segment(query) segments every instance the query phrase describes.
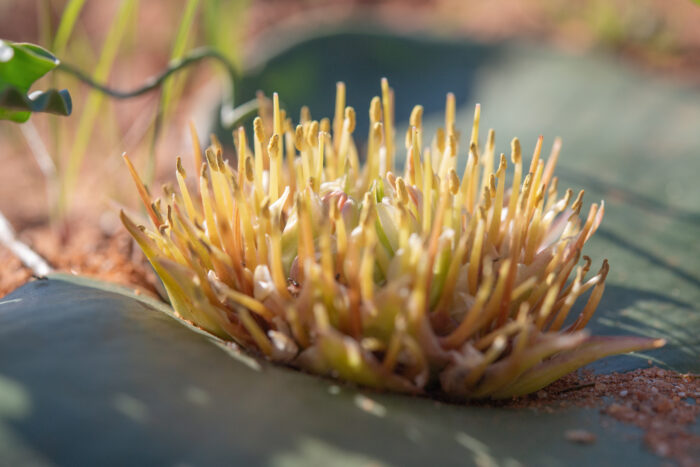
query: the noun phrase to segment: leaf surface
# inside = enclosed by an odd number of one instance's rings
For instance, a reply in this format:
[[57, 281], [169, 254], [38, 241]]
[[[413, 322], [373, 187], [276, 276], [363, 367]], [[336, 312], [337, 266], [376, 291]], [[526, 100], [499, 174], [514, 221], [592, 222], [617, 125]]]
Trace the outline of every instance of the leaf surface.
[[72, 101], [67, 90], [53, 90], [28, 93], [34, 82], [59, 65], [59, 60], [46, 50], [34, 44], [9, 42], [0, 39], [0, 120], [5, 119], [21, 123], [27, 121], [32, 112], [46, 112], [61, 115], [70, 115], [72, 108]]
[[[0, 463], [79, 465], [181, 464], [196, 465], [362, 465], [500, 465], [517, 461], [522, 465], [570, 465], [570, 459], [584, 458], [639, 465], [656, 465], [659, 461], [632, 439], [638, 436], [637, 430], [613, 422], [604, 430], [598, 409], [571, 408], [550, 413], [489, 407], [450, 405], [419, 398], [361, 390], [239, 355], [211, 336], [195, 332], [165, 314], [170, 312], [155, 300], [106, 283], [68, 276], [58, 276], [30, 283], [0, 300], [0, 447]], [[579, 446], [564, 440], [563, 431], [580, 428], [596, 434], [599, 440], [591, 446]]]

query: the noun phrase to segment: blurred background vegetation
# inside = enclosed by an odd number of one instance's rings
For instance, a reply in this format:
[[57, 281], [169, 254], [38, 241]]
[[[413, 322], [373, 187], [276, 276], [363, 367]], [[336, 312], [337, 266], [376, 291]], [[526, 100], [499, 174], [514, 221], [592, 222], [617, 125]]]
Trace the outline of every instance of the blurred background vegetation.
[[[700, 7], [689, 0], [671, 2], [664, 0], [508, 0], [493, 2], [470, 0], [409, 0], [405, 1], [329, 0], [0, 0], [0, 35], [5, 39], [38, 43], [61, 59], [91, 75], [95, 80], [119, 89], [133, 89], [197, 46], [209, 46], [223, 53], [238, 70], [247, 69], [295, 41], [293, 30], [309, 36], [320, 30], [329, 31], [346, 21], [372, 25], [393, 31], [492, 42], [513, 39], [543, 42], [572, 51], [604, 50], [653, 73], [670, 74], [692, 82], [700, 82]], [[175, 155], [190, 157], [188, 122], [193, 121], [200, 135], [207, 135], [212, 127], [216, 107], [226, 86], [224, 69], [214, 62], [202, 62], [168, 79], [160, 90], [129, 100], [111, 100], [66, 74], [56, 73], [44, 78], [37, 88], [70, 88], [74, 103], [74, 114], [68, 118], [37, 114], [25, 125], [0, 122], [0, 165], [0, 210], [20, 229], [52, 221], [57, 226], [110, 204], [132, 204], [133, 189], [124, 189], [125, 173], [119, 155], [126, 150], [150, 179], [160, 179], [169, 174]], [[105, 222], [115, 226], [108, 213]]]

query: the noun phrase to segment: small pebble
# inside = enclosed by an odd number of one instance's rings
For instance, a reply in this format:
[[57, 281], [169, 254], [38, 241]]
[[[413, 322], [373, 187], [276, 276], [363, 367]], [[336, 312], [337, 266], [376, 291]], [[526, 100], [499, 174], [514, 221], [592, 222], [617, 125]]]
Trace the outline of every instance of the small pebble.
[[666, 443], [659, 443], [656, 447], [656, 453], [661, 456], [663, 457], [668, 455], [670, 451], [670, 446]]
[[379, 417], [384, 417], [386, 414], [386, 408], [382, 405], [371, 399], [361, 394], [357, 394], [354, 399], [357, 407], [366, 412]]
[[626, 397], [628, 394], [628, 390], [623, 390], [621, 391], [620, 391], [619, 395], [622, 397]]
[[663, 399], [654, 406], [654, 410], [658, 413], [666, 413], [672, 410], [673, 406], [672, 402], [671, 401], [667, 399]]
[[572, 430], [567, 430], [564, 435], [566, 440], [573, 442], [581, 444], [591, 444], [595, 443], [596, 439], [596, 435], [586, 430], [580, 429], [576, 429]]

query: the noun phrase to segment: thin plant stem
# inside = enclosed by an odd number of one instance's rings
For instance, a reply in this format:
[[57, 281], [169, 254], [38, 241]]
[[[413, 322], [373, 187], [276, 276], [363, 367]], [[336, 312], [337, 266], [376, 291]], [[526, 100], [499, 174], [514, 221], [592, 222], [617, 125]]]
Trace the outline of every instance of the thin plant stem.
[[[127, 99], [143, 95], [157, 89], [173, 74], [187, 67], [206, 59], [214, 59], [224, 66], [230, 81], [230, 93], [225, 99], [221, 113], [224, 126], [233, 127], [252, 114], [257, 111], [257, 100], [250, 101], [237, 108], [233, 108], [234, 92], [234, 84], [237, 78], [237, 73], [234, 67], [223, 54], [214, 49], [207, 47], [203, 47], [194, 50], [185, 57], [171, 60], [167, 68], [159, 74], [148, 79], [142, 86], [129, 90], [120, 90], [112, 88], [98, 82], [75, 66], [63, 62], [56, 68], [76, 78], [94, 89], [115, 99]], [[151, 143], [151, 152], [155, 151], [155, 145], [161, 130], [163, 115], [160, 104], [156, 115]], [[154, 172], [155, 167], [151, 167]]]
[[[56, 166], [39, 133], [33, 123], [30, 120], [19, 126], [20, 129], [34, 158], [44, 177], [47, 187], [47, 199], [50, 201], [55, 199], [59, 189], [59, 184], [58, 171]], [[56, 211], [55, 206], [50, 206], [49, 213], [52, 221], [55, 221]]]
[[237, 73], [233, 66], [222, 54], [215, 50], [207, 47], [203, 47], [194, 50], [189, 54], [181, 59], [172, 60], [164, 71], [157, 75], [150, 78], [141, 86], [131, 90], [118, 90], [97, 82], [76, 67], [63, 62], [57, 67], [57, 69], [71, 75], [91, 87], [111, 97], [119, 99], [126, 99], [143, 95], [156, 89], [171, 75], [182, 69], [205, 59], [211, 58], [220, 62], [225, 68], [231, 80], [231, 93], [230, 100], [232, 106], [233, 96], [233, 83], [237, 77]]

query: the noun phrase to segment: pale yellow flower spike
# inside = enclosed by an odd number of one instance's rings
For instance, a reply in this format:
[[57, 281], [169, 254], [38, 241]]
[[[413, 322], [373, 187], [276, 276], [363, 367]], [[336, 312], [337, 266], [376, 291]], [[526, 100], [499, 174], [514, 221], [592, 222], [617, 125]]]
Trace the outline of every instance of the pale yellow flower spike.
[[448, 136], [455, 134], [456, 130], [455, 126], [456, 102], [455, 95], [450, 92], [446, 94], [445, 117], [445, 129]]
[[190, 119], [189, 124], [190, 133], [192, 141], [193, 155], [195, 173], [199, 173], [201, 166], [203, 162], [203, 155], [199, 139], [194, 122]]
[[313, 182], [314, 186], [314, 190], [318, 192], [320, 188], [323, 177], [323, 169], [325, 161], [325, 149], [327, 146], [330, 139], [330, 135], [326, 132], [319, 132], [317, 138], [317, 157], [315, 167], [315, 173]]
[[371, 128], [370, 133], [367, 157], [367, 165], [366, 169], [367, 173], [367, 178], [365, 186], [365, 190], [368, 190], [375, 179], [379, 177], [380, 159], [380, 151], [383, 139], [383, 126], [381, 122], [375, 122]]
[[333, 134], [333, 144], [336, 151], [339, 149], [341, 142], [341, 135], [343, 131], [346, 107], [346, 90], [344, 82], [336, 82], [336, 90], [335, 111], [332, 124]]
[[124, 152], [122, 156], [135, 183], [139, 194], [151, 220], [157, 229], [162, 223], [161, 217], [157, 211], [153, 209], [153, 202], [147, 188], [146, 188], [126, 153]]
[[259, 203], [265, 195], [263, 187], [264, 155], [264, 147], [265, 136], [263, 126], [263, 122], [260, 117], [256, 117], [254, 121], [254, 186], [256, 203]]
[[351, 136], [355, 128], [356, 123], [355, 110], [351, 107], [347, 107], [345, 110], [343, 123], [337, 155], [337, 176], [341, 177], [348, 174], [348, 163], [347, 165], [348, 152], [350, 148], [350, 142]]
[[176, 177], [187, 215], [194, 221], [199, 221], [199, 216], [194, 207], [194, 204], [185, 181], [187, 176], [185, 169], [183, 168], [181, 159], [179, 156], [176, 160]]
[[393, 171], [394, 163], [394, 123], [392, 119], [393, 115], [392, 108], [392, 103], [391, 92], [387, 78], [382, 78], [381, 83], [382, 96], [383, 118], [384, 131], [385, 131], [384, 139], [386, 151], [385, 159], [384, 172], [379, 174], [383, 176], [388, 171]]
[[412, 110], [409, 121], [409, 131], [413, 132], [412, 128], [418, 129], [418, 141], [417, 148], [423, 148], [422, 133], [423, 127], [422, 120], [424, 109], [422, 105], [416, 105]]
[[247, 145], [246, 136], [244, 127], [240, 126], [237, 131], [234, 131], [234, 139], [237, 156], [237, 173], [239, 186], [243, 186], [245, 182], [246, 172]]
[[[517, 203], [520, 195], [520, 189], [522, 181], [522, 159], [521, 146], [518, 138], [514, 138], [511, 142], [511, 159], [514, 164], [514, 172], [511, 192], [510, 192], [506, 218], [505, 222], [506, 228], [509, 228], [515, 217], [517, 207]], [[501, 237], [501, 242], [504, 237]]]
[[[500, 158], [499, 166], [495, 176], [497, 180], [497, 184], [495, 196], [494, 206], [489, 233], [489, 241], [498, 247], [500, 246], [501, 239], [500, 234], [501, 229], [502, 213], [504, 199], [506, 170], [507, 165], [505, 155], [501, 153]], [[490, 177], [494, 177], [492, 173]]]
[[[609, 267], [606, 260], [598, 273], [586, 280], [592, 261], [581, 252], [602, 221], [604, 204], [592, 204], [585, 219], [581, 219], [583, 190], [575, 197], [570, 188], [558, 199], [555, 171], [562, 141], [555, 139], [548, 161], [541, 159], [542, 137], [538, 139], [529, 169], [524, 168], [519, 140], [511, 141], [512, 183], [506, 184], [508, 165], [502, 153], [495, 168], [495, 132], [490, 130], [483, 146], [479, 144], [480, 106], [475, 107], [469, 142], [460, 156], [467, 159], [461, 181], [455, 170], [460, 149], [455, 95], [446, 95], [444, 127], [423, 141], [423, 107], [413, 107], [405, 134], [405, 165], [401, 174], [395, 168], [394, 93], [383, 78], [380, 97], [370, 100], [367, 149], [358, 148], [353, 138], [357, 117], [353, 108], [347, 106], [345, 84], [337, 83], [334, 117], [312, 120], [308, 108], [301, 109], [299, 125], [293, 125], [275, 92], [270, 100], [259, 94], [260, 116], [253, 121], [252, 151], [241, 127], [233, 133], [238, 160], [232, 169], [215, 137], [204, 155], [191, 125], [199, 193], [191, 193], [180, 157], [176, 163], [177, 188], [165, 184], [162, 199], [152, 197], [126, 155], [125, 160], [153, 226], [141, 228], [122, 214], [122, 221], [151, 262], [179, 316], [224, 339], [236, 340], [245, 350], [299, 369], [382, 389], [421, 394], [437, 392], [455, 398], [506, 398], [539, 390], [572, 369], [611, 354], [660, 347], [664, 341], [631, 336], [614, 339], [590, 337], [584, 330], [601, 299]], [[586, 304], [570, 326], [565, 326], [577, 299], [588, 296]], [[358, 162], [365, 153], [365, 168]]]
[[277, 201], [279, 194], [279, 185], [282, 166], [281, 162], [280, 143], [280, 133], [275, 133], [270, 139], [267, 149], [270, 161], [269, 180], [269, 197], [272, 204]]
[[412, 129], [412, 140], [411, 147], [409, 151], [409, 155], [413, 169], [410, 180], [412, 185], [415, 185], [424, 190], [424, 182], [423, 169], [421, 159], [421, 147], [420, 143], [421, 139], [420, 133], [420, 129], [414, 126]]
[[481, 106], [477, 103], [475, 106], [474, 115], [470, 140], [470, 144], [476, 144], [478, 148], [479, 140], [479, 132], [480, 120]]
[[213, 199], [212, 199], [209, 187], [209, 173], [210, 169], [207, 164], [203, 164], [200, 174], [200, 193], [202, 200], [202, 204], [206, 226], [206, 232], [209, 239], [215, 246], [220, 247], [221, 244], [218, 232], [218, 226], [215, 217], [214, 208], [215, 210]]
[[432, 223], [431, 220], [433, 208], [432, 204], [433, 192], [433, 178], [434, 174], [432, 168], [432, 159], [429, 151], [426, 150], [424, 159], [423, 176], [422, 185], [423, 199], [422, 222], [422, 232], [424, 236], [427, 236], [431, 230]]
[[487, 140], [482, 159], [483, 168], [482, 183], [482, 187], [488, 185], [490, 177], [493, 172], [494, 168], [495, 146], [495, 132], [493, 129], [489, 129]]
[[547, 187], [553, 178], [554, 171], [556, 167], [561, 149], [562, 145], [562, 141], [558, 136], [554, 141], [542, 178], [542, 183]]

